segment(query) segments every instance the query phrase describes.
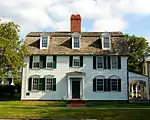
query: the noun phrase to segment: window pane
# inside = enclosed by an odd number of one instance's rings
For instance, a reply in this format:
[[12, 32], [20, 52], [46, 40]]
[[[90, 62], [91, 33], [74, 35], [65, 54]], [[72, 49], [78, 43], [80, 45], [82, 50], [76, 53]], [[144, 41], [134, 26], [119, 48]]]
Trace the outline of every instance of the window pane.
[[46, 81], [46, 90], [52, 90], [52, 79], [51, 78], [47, 78]]
[[103, 37], [104, 41], [104, 48], [109, 48], [109, 37]]
[[79, 67], [80, 65], [80, 59], [73, 59], [73, 65]]
[[103, 91], [104, 84], [104, 80], [102, 79], [97, 79], [97, 91]]
[[103, 68], [103, 57], [101, 56], [102, 57], [97, 57], [97, 68]]
[[34, 90], [38, 90], [38, 82], [39, 78], [33, 78], [33, 84], [32, 89]]
[[116, 56], [112, 56], [112, 68], [117, 68], [117, 57]]
[[47, 68], [53, 68], [53, 62], [47, 62]]
[[47, 47], [48, 37], [42, 37], [42, 47]]
[[34, 68], [39, 68], [39, 62], [34, 62]]
[[111, 79], [111, 90], [113, 91], [117, 91], [118, 89], [118, 79]]
[[74, 37], [74, 48], [79, 48], [79, 37]]

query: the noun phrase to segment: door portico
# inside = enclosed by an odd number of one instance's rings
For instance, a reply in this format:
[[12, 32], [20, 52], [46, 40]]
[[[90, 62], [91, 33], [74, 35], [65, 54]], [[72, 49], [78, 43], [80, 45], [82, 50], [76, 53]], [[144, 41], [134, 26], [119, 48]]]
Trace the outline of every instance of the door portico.
[[85, 74], [81, 72], [70, 72], [66, 74], [67, 76], [68, 89], [66, 90], [68, 91], [67, 98], [69, 100], [76, 99], [80, 99], [84, 100], [84, 76]]

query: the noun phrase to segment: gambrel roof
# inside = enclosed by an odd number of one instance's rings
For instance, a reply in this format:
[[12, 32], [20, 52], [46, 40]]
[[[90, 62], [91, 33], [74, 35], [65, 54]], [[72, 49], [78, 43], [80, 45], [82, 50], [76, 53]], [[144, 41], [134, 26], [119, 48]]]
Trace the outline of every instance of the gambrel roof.
[[[123, 36], [122, 32], [109, 32], [111, 36], [111, 50], [103, 50], [102, 47], [101, 34], [105, 32], [81, 32], [81, 48], [79, 49], [72, 49], [71, 44], [72, 40], [71, 38], [72, 32], [31, 32], [26, 36], [25, 45], [27, 46], [27, 50], [28, 50], [30, 54], [37, 54], [62, 55], [90, 55], [103, 54], [122, 55], [128, 55], [128, 51], [127, 42], [124, 35]], [[40, 36], [43, 34], [49, 36], [49, 48], [47, 49], [40, 49]]]

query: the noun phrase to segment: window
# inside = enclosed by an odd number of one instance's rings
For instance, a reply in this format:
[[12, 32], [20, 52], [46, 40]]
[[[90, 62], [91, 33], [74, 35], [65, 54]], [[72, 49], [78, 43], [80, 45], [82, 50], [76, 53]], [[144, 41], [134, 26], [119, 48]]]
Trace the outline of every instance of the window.
[[97, 68], [103, 68], [103, 56], [98, 56], [97, 59]]
[[53, 89], [52, 81], [54, 80], [51, 78], [47, 78], [46, 81], [46, 90], [53, 90], [52, 87]]
[[43, 36], [42, 39], [42, 47], [43, 47], [47, 48], [48, 44], [48, 37], [47, 36]]
[[40, 57], [38, 56], [33, 56], [33, 68], [39, 68]]
[[104, 91], [104, 79], [97, 79], [97, 87], [96, 85], [97, 91]]
[[104, 41], [104, 48], [110, 48], [109, 45], [109, 36], [107, 37], [103, 37]]
[[39, 78], [33, 78], [32, 81], [33, 79], [33, 83], [32, 90], [38, 90], [38, 84]]
[[79, 37], [74, 37], [74, 48], [80, 48]]
[[53, 56], [47, 56], [46, 59], [46, 68], [53, 68]]
[[118, 91], [118, 79], [111, 79], [111, 91]]
[[111, 38], [110, 33], [106, 32], [102, 34], [102, 49], [109, 50], [111, 47], [111, 42], [110, 38], [110, 36]]
[[117, 56], [112, 56], [111, 59], [112, 64], [112, 68], [118, 68], [118, 61]]
[[80, 60], [79, 56], [73, 56], [73, 66], [76, 67], [80, 67]]

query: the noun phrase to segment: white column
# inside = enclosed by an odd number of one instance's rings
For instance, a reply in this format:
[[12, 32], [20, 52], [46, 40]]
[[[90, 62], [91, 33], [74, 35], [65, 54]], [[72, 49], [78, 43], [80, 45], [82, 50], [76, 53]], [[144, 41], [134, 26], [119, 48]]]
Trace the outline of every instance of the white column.
[[133, 85], [131, 85], [131, 87], [132, 97], [134, 97], [134, 92]]
[[14, 85], [14, 80], [13, 82], [14, 79], [12, 77], [12, 81], [10, 85]]
[[68, 76], [68, 100], [72, 99], [71, 98], [70, 93], [70, 78]]
[[136, 85], [136, 99], [138, 96], [138, 85]]
[[82, 77], [82, 100], [86, 99], [84, 97], [84, 77]]
[[4, 80], [2, 80], [1, 84], [3, 85], [4, 84]]

